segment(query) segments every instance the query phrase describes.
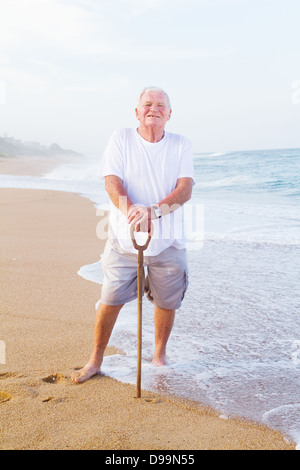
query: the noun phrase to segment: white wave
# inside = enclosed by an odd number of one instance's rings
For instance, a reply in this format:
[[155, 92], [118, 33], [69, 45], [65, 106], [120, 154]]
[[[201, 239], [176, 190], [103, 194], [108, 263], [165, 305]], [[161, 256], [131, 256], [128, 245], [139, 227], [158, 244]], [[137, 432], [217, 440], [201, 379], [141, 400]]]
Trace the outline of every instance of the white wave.
[[194, 159], [203, 159], [208, 158], [221, 157], [227, 154], [227, 152], [213, 152], [209, 153], [209, 152], [207, 153], [195, 153], [194, 155]]
[[[258, 232], [257, 228], [253, 227], [252, 231], [246, 229], [230, 233], [205, 232], [203, 246], [207, 241], [222, 242], [242, 242], [251, 245], [258, 245], [262, 246], [267, 245], [271, 246], [288, 247], [300, 247], [300, 242], [298, 230], [298, 227], [293, 237], [289, 227], [289, 233], [285, 236], [284, 232], [282, 233], [278, 233], [274, 230], [266, 231], [267, 230]], [[194, 249], [192, 244], [187, 247], [190, 249]]]
[[255, 184], [258, 182], [255, 179], [247, 176], [241, 175], [237, 175], [235, 176], [229, 176], [224, 178], [211, 180], [209, 181], [202, 181], [198, 184], [201, 188], [201, 190], [211, 188], [216, 188], [229, 187], [241, 185], [246, 185]]
[[99, 172], [99, 160], [82, 160], [81, 162], [73, 163], [69, 163], [58, 166], [49, 172], [44, 175], [43, 174], [43, 178], [50, 180], [78, 181], [100, 181]]
[[294, 403], [277, 407], [270, 410], [264, 413], [262, 417], [264, 423], [271, 427], [275, 428], [284, 432], [288, 427], [290, 436], [296, 443], [296, 450], [300, 450], [300, 403]]
[[88, 265], [82, 266], [78, 272], [78, 275], [87, 280], [90, 281], [100, 284], [102, 284], [103, 280], [103, 271], [102, 269], [101, 258], [100, 261], [93, 263]]

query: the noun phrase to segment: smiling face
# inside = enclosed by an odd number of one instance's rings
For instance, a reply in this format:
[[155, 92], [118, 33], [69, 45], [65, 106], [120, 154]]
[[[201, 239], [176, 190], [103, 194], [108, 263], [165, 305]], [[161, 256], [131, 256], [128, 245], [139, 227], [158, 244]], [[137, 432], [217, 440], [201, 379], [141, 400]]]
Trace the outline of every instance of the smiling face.
[[140, 125], [142, 129], [150, 128], [157, 129], [164, 129], [166, 122], [170, 119], [172, 111], [169, 106], [168, 100], [164, 93], [159, 91], [149, 91], [144, 93], [141, 97], [140, 102], [136, 110], [136, 118], [140, 121]]

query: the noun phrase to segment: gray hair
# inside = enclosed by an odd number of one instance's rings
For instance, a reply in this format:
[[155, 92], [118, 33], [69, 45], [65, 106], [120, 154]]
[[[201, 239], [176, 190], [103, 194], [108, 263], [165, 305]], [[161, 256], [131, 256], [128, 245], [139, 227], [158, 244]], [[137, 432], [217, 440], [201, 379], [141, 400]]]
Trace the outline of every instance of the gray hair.
[[145, 87], [139, 96], [137, 104], [137, 107], [139, 107], [143, 95], [148, 92], [159, 92], [163, 93], [166, 98], [167, 102], [168, 108], [171, 109], [171, 105], [170, 100], [168, 95], [163, 89], [156, 87]]

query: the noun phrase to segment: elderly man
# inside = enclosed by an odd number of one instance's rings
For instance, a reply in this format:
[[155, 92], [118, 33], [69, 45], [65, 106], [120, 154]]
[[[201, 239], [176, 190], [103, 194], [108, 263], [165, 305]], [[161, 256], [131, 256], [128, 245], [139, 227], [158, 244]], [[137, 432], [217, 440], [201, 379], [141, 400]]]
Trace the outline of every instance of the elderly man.
[[140, 124], [137, 129], [120, 129], [114, 132], [109, 141], [101, 165], [101, 176], [105, 178], [105, 186], [111, 201], [110, 224], [108, 239], [102, 259], [104, 277], [100, 304], [96, 314], [94, 330], [94, 345], [92, 354], [86, 366], [72, 375], [72, 380], [77, 383], [82, 382], [99, 373], [103, 359], [103, 355], [119, 313], [124, 304], [137, 298], [137, 255], [130, 237], [130, 225], [134, 225], [136, 231], [148, 232], [152, 223], [154, 227], [152, 239], [144, 257], [148, 275], [145, 281], [145, 295], [154, 303], [155, 347], [153, 362], [159, 366], [166, 364], [166, 347], [173, 325], [176, 311], [181, 305], [187, 286], [187, 264], [183, 223], [183, 204], [190, 200], [194, 183], [191, 144], [185, 137], [165, 131], [165, 124], [170, 120], [172, 111], [168, 96], [161, 88], [145, 88], [139, 98], [135, 114]]

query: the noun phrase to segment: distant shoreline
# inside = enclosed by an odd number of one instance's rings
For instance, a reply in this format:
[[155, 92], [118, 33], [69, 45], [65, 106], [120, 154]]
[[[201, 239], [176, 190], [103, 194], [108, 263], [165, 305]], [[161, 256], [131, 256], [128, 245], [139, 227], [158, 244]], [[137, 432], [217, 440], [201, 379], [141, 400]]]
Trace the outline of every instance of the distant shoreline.
[[0, 157], [6, 158], [13, 157], [29, 157], [33, 156], [42, 157], [84, 157], [81, 153], [68, 149], [64, 149], [60, 147], [57, 143], [52, 144], [49, 146], [44, 146], [37, 142], [24, 142], [13, 137], [4, 136], [0, 137]]
[[62, 164], [71, 159], [64, 158], [58, 158], [43, 156], [44, 157], [36, 156], [37, 157], [32, 156], [30, 157], [24, 156], [20, 157], [16, 156], [3, 157], [0, 153], [0, 174], [4, 175], [27, 176], [41, 176], [46, 173], [54, 169], [58, 164]]

